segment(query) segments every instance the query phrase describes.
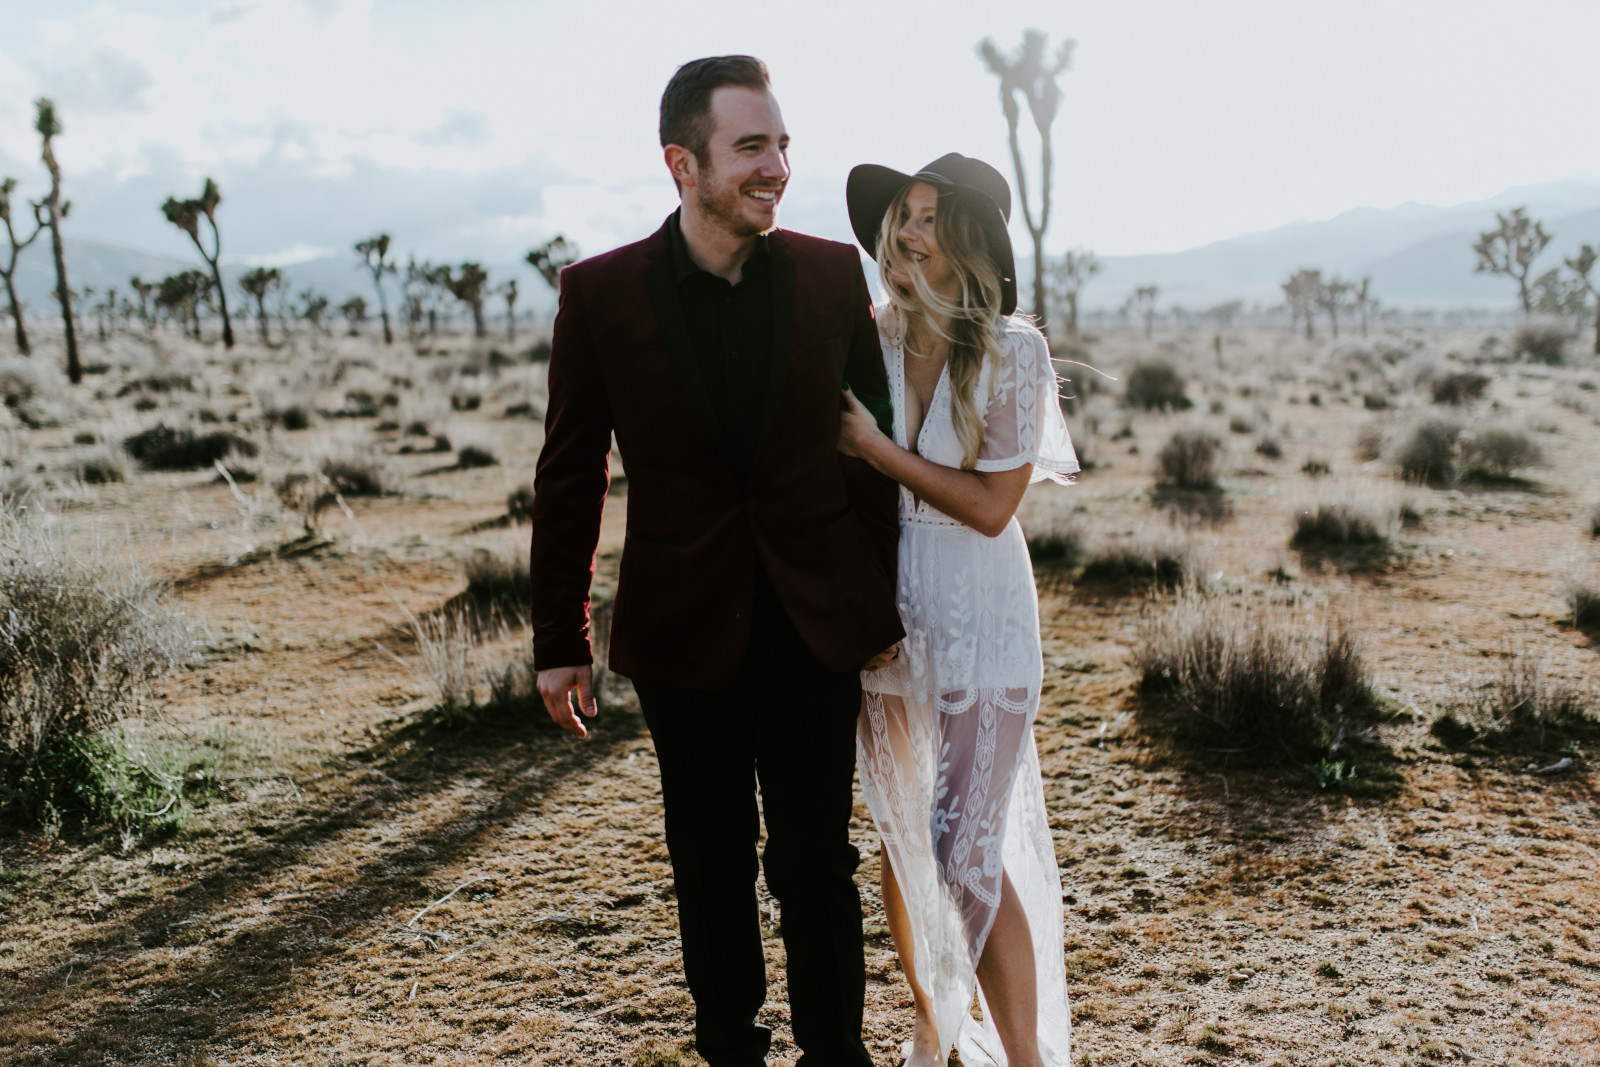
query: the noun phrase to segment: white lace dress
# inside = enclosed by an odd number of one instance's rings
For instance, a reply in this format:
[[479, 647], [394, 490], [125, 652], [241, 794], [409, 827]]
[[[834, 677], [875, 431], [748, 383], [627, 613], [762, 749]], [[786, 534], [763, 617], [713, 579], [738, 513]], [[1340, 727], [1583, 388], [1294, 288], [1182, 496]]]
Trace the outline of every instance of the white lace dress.
[[[1024, 535], [1014, 517], [999, 536], [991, 539], [928, 506], [901, 488], [898, 606], [907, 634], [900, 657], [886, 670], [863, 673], [864, 709], [858, 726], [858, 765], [864, 793], [905, 899], [914, 937], [913, 966], [921, 987], [932, 997], [942, 1048], [956, 1046], [966, 1067], [1007, 1063], [993, 1023], [972, 1018], [975, 970], [999, 904], [1002, 870], [1009, 876], [1027, 915], [1037, 974], [1039, 1048], [1045, 1064], [1069, 1067], [1070, 1022], [1064, 969], [1062, 894], [1032, 731], [1043, 679], [1037, 596]], [[1033, 479], [1066, 482], [1079, 467], [1059, 405], [1057, 381], [1044, 337], [1029, 324], [1012, 321], [992, 391], [987, 374], [977, 387], [986, 431], [976, 470], [993, 472], [1033, 465]], [[929, 461], [959, 468], [963, 453], [951, 419], [948, 369], [940, 376], [915, 448]], [[894, 439], [906, 448], [904, 352], [886, 341], [883, 350], [894, 406]]]

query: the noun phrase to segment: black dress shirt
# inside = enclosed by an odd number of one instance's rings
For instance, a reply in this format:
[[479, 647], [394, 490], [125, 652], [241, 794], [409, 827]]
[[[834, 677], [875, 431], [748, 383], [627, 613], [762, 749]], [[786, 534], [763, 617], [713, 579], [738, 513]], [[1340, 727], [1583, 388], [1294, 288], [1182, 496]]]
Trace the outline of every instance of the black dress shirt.
[[754, 252], [744, 265], [739, 283], [734, 285], [694, 264], [681, 231], [678, 213], [672, 214], [668, 228], [677, 291], [697, 365], [722, 428], [741, 466], [740, 474], [747, 474], [754, 460], [755, 432], [760, 423], [771, 371], [773, 320], [772, 278], [767, 238], [760, 237]]

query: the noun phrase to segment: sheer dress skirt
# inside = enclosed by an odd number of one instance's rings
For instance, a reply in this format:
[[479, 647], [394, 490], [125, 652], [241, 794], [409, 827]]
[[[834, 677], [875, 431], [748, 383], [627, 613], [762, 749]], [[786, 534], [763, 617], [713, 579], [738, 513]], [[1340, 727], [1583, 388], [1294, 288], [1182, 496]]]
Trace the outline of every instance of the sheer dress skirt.
[[858, 766], [865, 795], [903, 894], [912, 926], [913, 966], [919, 984], [932, 997], [942, 1047], [956, 1046], [968, 1066], [1006, 1064], [994, 1025], [972, 1018], [976, 965], [996, 915], [1004, 871], [1022, 903], [1034, 945], [1041, 1053], [1046, 1064], [1069, 1064], [1070, 1022], [1063, 959], [1062, 892], [1032, 732], [1042, 678], [1037, 599], [1024, 536], [1014, 520], [998, 538], [988, 538], [941, 515], [913, 512], [902, 519], [898, 597], [908, 636], [895, 664], [863, 676], [864, 706], [858, 726]]

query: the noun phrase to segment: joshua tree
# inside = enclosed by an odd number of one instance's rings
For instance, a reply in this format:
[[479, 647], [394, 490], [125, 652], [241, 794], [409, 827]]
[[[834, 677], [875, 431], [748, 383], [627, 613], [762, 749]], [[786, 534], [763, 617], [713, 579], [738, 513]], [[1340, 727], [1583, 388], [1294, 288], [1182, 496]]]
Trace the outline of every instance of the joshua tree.
[[268, 294], [282, 286], [283, 278], [280, 269], [257, 267], [243, 274], [239, 279], [240, 289], [256, 301], [258, 313], [258, 326], [262, 343], [270, 344], [268, 314], [265, 305]]
[[1305, 322], [1305, 335], [1307, 339], [1314, 339], [1313, 308], [1318, 305], [1324, 285], [1320, 270], [1301, 269], [1294, 274], [1282, 286], [1291, 315], [1291, 331], [1302, 316]]
[[487, 288], [488, 274], [477, 262], [464, 262], [457, 273], [445, 268], [444, 281], [450, 293], [472, 310], [476, 338], [484, 338], [486, 334], [483, 311], [483, 304]]
[[1078, 300], [1081, 290], [1101, 268], [1101, 264], [1092, 250], [1081, 248], [1067, 252], [1050, 267], [1051, 296], [1065, 305], [1067, 333], [1069, 339], [1075, 341], [1079, 338], [1078, 317]]
[[507, 337], [508, 343], [515, 343], [515, 307], [518, 297], [518, 282], [514, 279], [510, 279], [499, 287], [496, 291], [504, 298], [507, 308]]
[[158, 289], [156, 284], [143, 282], [139, 276], [133, 276], [130, 280], [130, 287], [138, 298], [137, 313], [147, 330], [152, 330], [155, 324], [151, 304], [151, 299]]
[[561, 235], [556, 235], [545, 243], [529, 251], [524, 258], [535, 269], [553, 290], [559, 291], [559, 276], [562, 269], [578, 260], [579, 254], [577, 246], [569, 242]]
[[354, 336], [360, 333], [359, 327], [365, 322], [367, 315], [367, 306], [364, 299], [358, 295], [351, 297], [345, 302], [338, 309], [348, 322], [349, 326], [349, 335]]
[[391, 239], [387, 233], [381, 233], [356, 244], [355, 249], [360, 256], [363, 264], [372, 274], [378, 297], [385, 344], [393, 344], [393, 337], [382, 278], [384, 274], [397, 274], [396, 264], [387, 258]]
[[1355, 308], [1360, 318], [1360, 324], [1361, 336], [1367, 336], [1368, 330], [1369, 316], [1376, 302], [1370, 295], [1370, 276], [1365, 276], [1360, 280], [1359, 284], [1353, 285], [1351, 290]]
[[24, 239], [19, 241], [15, 232], [11, 210], [11, 196], [17, 184], [14, 178], [7, 177], [0, 181], [0, 220], [4, 223], [8, 239], [9, 255], [6, 265], [0, 272], [4, 280], [10, 313], [13, 319], [16, 344], [22, 355], [29, 355], [31, 351], [25, 328], [21, 305], [15, 289], [14, 277], [20, 252], [31, 244], [43, 230], [44, 224], [36, 215], [34, 230]]
[[1517, 207], [1508, 215], [1497, 213], [1497, 229], [1481, 232], [1472, 249], [1478, 257], [1475, 271], [1507, 275], [1516, 281], [1525, 318], [1532, 313], [1532, 299], [1528, 278], [1533, 261], [1551, 240], [1551, 235], [1543, 229], [1542, 223], [1528, 218], [1524, 207]]
[[[220, 252], [220, 233], [215, 221], [215, 212], [221, 201], [220, 193], [215, 182], [209, 176], [205, 181], [201, 197], [197, 199], [179, 200], [169, 197], [161, 209], [167, 220], [187, 233], [210, 268], [212, 282], [217, 294], [223, 323], [223, 342], [230, 350], [235, 342], [218, 264]], [[208, 254], [201, 240], [199, 221], [202, 215], [209, 224], [212, 238], [212, 250]]]
[[1142, 317], [1144, 324], [1144, 332], [1146, 339], [1152, 336], [1156, 300], [1159, 290], [1155, 284], [1137, 287], [1125, 304], [1125, 312]]
[[1583, 244], [1577, 256], [1564, 259], [1564, 265], [1576, 275], [1578, 282], [1586, 293], [1596, 298], [1596, 312], [1594, 353], [1600, 356], [1600, 288], [1590, 276], [1600, 256], [1600, 252], [1595, 245]]
[[[1002, 109], [1008, 126], [1009, 142], [1024, 219], [1032, 238], [1034, 269], [1033, 313], [1045, 315], [1045, 268], [1043, 240], [1050, 218], [1053, 160], [1051, 128], [1057, 113], [1061, 94], [1056, 79], [1069, 68], [1075, 40], [1063, 40], [1053, 53], [1047, 53], [1047, 34], [1036, 29], [1025, 30], [1020, 48], [1008, 55], [1001, 52], [992, 39], [986, 38], [977, 49], [988, 69], [999, 78]], [[1017, 94], [1025, 99], [1040, 142], [1040, 207], [1036, 216], [1027, 194], [1028, 183], [1018, 133], [1020, 115]]]
[[190, 333], [190, 323], [194, 339], [200, 339], [199, 305], [207, 299], [214, 284], [212, 277], [201, 271], [192, 269], [165, 277], [157, 286], [154, 304], [157, 309], [166, 311], [169, 316], [175, 314], [179, 315], [181, 329], [186, 333]]
[[73, 384], [81, 383], [82, 372], [71, 305], [72, 293], [68, 280], [60, 223], [69, 214], [70, 202], [61, 201], [61, 172], [53, 151], [53, 140], [63, 130], [50, 98], [40, 98], [35, 101], [36, 111], [35, 129], [42, 138], [42, 160], [51, 176], [51, 189], [45, 199], [34, 204], [35, 217], [40, 226], [49, 228], [57, 279], [55, 294], [60, 305], [63, 318], [68, 377]]
[[1319, 287], [1314, 296], [1315, 303], [1329, 316], [1333, 339], [1337, 339], [1339, 335], [1339, 322], [1338, 318], [1340, 311], [1353, 306], [1354, 285], [1336, 277], [1331, 277], [1327, 282]]
[[[92, 308], [96, 318], [97, 337], [102, 343], [107, 340], [109, 332], [114, 328], [116, 315], [118, 308], [118, 291], [114, 288], [110, 288], [105, 294], [101, 301]], [[89, 287], [85, 287], [84, 294], [86, 299], [91, 290]]]
[[312, 289], [306, 289], [299, 294], [300, 306], [296, 312], [313, 330], [324, 334], [328, 333], [324, 321], [330, 301], [328, 297]]

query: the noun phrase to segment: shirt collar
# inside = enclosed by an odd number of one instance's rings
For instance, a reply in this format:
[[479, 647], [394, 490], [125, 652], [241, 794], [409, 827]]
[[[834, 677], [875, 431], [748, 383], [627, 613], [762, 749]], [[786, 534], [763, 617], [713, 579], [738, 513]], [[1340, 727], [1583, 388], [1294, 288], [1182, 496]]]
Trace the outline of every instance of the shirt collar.
[[[668, 224], [669, 246], [675, 281], [680, 284], [697, 273], [707, 273], [695, 263], [691, 257], [681, 230], [681, 208], [669, 217]], [[742, 275], [748, 279], [755, 272], [765, 268], [768, 259], [769, 245], [769, 235], [763, 234], [758, 238], [756, 247]]]

